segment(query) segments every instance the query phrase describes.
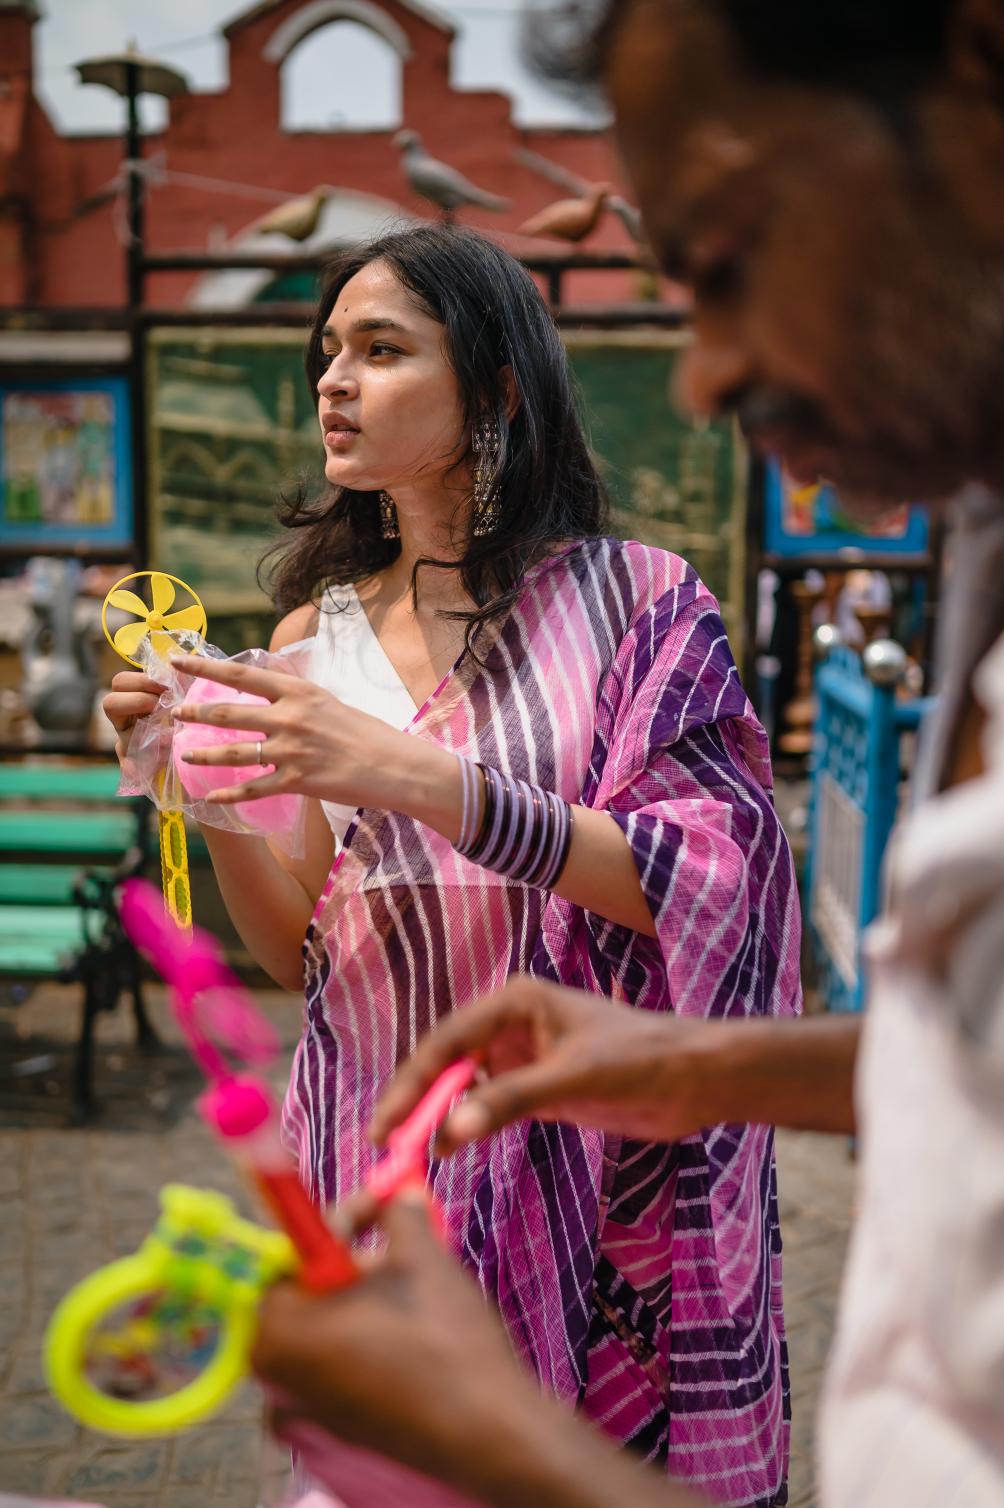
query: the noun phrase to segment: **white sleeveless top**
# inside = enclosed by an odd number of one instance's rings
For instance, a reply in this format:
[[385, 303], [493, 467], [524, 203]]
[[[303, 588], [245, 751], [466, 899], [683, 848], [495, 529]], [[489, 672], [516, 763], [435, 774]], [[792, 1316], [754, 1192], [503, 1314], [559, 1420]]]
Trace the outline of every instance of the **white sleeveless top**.
[[[309, 678], [348, 705], [381, 718], [393, 727], [404, 730], [419, 709], [381, 645], [352, 585], [328, 587], [321, 601], [317, 633], [312, 642], [308, 671]], [[334, 834], [336, 854], [356, 813], [355, 808], [322, 801], [322, 807]]]

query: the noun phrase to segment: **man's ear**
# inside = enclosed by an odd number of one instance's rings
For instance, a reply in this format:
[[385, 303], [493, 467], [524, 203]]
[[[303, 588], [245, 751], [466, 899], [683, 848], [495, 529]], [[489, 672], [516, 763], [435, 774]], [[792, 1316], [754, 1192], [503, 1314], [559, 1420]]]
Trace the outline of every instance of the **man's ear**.
[[523, 403], [512, 366], [507, 364], [499, 369], [499, 379], [505, 400], [507, 420], [510, 424]]
[[952, 9], [948, 35], [948, 70], [953, 82], [978, 91], [1004, 106], [1004, 0], [958, 0]]

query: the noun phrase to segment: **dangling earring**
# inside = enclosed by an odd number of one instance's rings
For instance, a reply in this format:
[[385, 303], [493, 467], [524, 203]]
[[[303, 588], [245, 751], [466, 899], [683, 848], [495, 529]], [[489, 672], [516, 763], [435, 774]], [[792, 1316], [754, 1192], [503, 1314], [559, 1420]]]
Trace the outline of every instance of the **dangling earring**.
[[472, 534], [476, 537], [484, 537], [494, 532], [501, 520], [502, 512], [498, 490], [492, 487], [492, 480], [497, 468], [501, 441], [499, 428], [495, 419], [485, 418], [478, 421], [473, 430], [472, 439], [472, 448], [475, 459], [473, 496], [472, 501]]
[[385, 540], [400, 539], [400, 530], [395, 503], [386, 491], [381, 491], [379, 495], [379, 511], [381, 536]]

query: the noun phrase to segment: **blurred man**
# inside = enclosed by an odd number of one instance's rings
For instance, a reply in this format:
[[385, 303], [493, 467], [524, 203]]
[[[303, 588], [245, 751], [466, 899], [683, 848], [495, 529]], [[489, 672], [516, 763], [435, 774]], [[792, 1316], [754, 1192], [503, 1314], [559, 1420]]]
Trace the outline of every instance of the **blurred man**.
[[[545, 47], [550, 71], [607, 88], [625, 161], [660, 264], [695, 291], [695, 338], [681, 366], [680, 399], [694, 414], [736, 413], [753, 447], [777, 454], [799, 481], [830, 480], [861, 515], [913, 497], [954, 503], [950, 596], [942, 611], [942, 702], [918, 785], [927, 802], [903, 828], [891, 860], [891, 908], [871, 935], [871, 1004], [856, 1076], [863, 1186], [821, 1427], [822, 1499], [827, 1508], [991, 1508], [1004, 1503], [1004, 645], [1004, 546], [1004, 0], [810, 0], [613, 0], [587, 34], [566, 15]], [[837, 1130], [852, 1125], [851, 1086], [858, 1036], [856, 1024], [649, 1021], [609, 1004], [522, 982], [502, 997], [452, 1019], [404, 1069], [380, 1115], [380, 1134], [402, 1115], [440, 1064], [477, 1044], [490, 1076], [448, 1122], [443, 1145], [454, 1146], [521, 1115], [573, 1118], [616, 1132], [678, 1138], [702, 1125], [745, 1119]], [[492, 1323], [481, 1315], [448, 1366], [505, 1398], [517, 1435], [487, 1457], [476, 1398], [437, 1432], [420, 1405], [423, 1462], [495, 1502], [592, 1504], [684, 1501], [657, 1484], [615, 1483], [626, 1462], [597, 1466], [598, 1445], [583, 1431], [580, 1464], [562, 1423], [551, 1458], [526, 1393], [489, 1344]], [[344, 1312], [285, 1295], [281, 1302], [312, 1315], [324, 1379], [336, 1397], [354, 1355]], [[522, 1438], [525, 1463], [558, 1465], [562, 1494], [505, 1474]], [[391, 1262], [417, 1292], [441, 1259], [424, 1245], [413, 1259], [398, 1241]], [[290, 1366], [277, 1309], [263, 1331], [265, 1369]], [[397, 1330], [398, 1345], [431, 1355], [428, 1315]]]

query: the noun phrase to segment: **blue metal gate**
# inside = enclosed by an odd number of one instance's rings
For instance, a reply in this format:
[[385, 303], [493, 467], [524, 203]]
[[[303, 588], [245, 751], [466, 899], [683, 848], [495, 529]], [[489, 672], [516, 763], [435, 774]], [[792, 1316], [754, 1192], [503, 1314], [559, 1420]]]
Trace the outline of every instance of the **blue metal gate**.
[[864, 1004], [865, 986], [861, 965], [861, 936], [879, 909], [882, 858], [898, 812], [901, 789], [901, 739], [904, 732], [916, 730], [932, 699], [896, 700], [896, 687], [906, 662], [902, 649], [890, 641], [880, 641], [861, 654], [840, 644], [833, 647], [816, 672], [817, 707], [814, 731], [809, 850], [806, 879], [807, 915], [821, 990], [830, 1011], [858, 1011]]

